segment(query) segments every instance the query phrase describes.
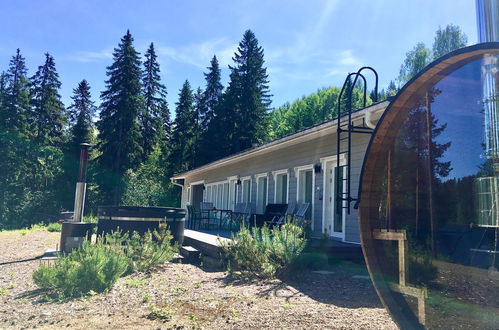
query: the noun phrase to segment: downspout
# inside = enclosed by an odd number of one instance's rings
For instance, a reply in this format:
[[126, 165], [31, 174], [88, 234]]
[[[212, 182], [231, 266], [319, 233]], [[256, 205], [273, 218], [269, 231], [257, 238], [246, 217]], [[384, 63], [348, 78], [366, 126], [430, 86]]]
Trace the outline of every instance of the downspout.
[[374, 110], [368, 110], [366, 113], [365, 118], [365, 122], [366, 126], [372, 129], [375, 129], [376, 125], [376, 124], [373, 123], [372, 116]]
[[174, 185], [181, 187], [182, 190], [181, 195], [180, 204], [181, 208], [183, 204], [184, 192], [184, 185], [182, 184], [178, 184], [180, 183], [176, 182], [174, 178], [170, 178], [171, 183]]
[[182, 188], [183, 189], [184, 187], [185, 186], [176, 182], [175, 181], [173, 178], [170, 178], [171, 183]]

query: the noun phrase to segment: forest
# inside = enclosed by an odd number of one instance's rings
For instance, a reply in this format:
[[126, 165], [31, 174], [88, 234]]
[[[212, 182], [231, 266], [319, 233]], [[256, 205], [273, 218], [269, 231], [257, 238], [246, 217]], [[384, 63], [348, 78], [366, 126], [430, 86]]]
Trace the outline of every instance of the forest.
[[[84, 78], [74, 87], [70, 105], [63, 105], [59, 92], [61, 85], [54, 58], [46, 52], [44, 62], [30, 75], [21, 51], [17, 49], [4, 70], [0, 72], [0, 229], [16, 228], [51, 219], [61, 211], [73, 209], [74, 191], [78, 171], [80, 144], [84, 142], [91, 144], [86, 205], [86, 214], [94, 213], [97, 206], [113, 204], [177, 206], [180, 199], [180, 188], [171, 184], [169, 178], [173, 175], [208, 163], [255, 145], [261, 144], [335, 117], [340, 90], [339, 86], [319, 88], [317, 92], [273, 109], [263, 48], [252, 31], [247, 29], [234, 53], [227, 86], [222, 85], [221, 69], [216, 56], [212, 58], [204, 74], [206, 83], [204, 87], [192, 87], [187, 79], [178, 91], [178, 101], [172, 106], [166, 101], [167, 89], [161, 80], [161, 70], [153, 42], [141, 56], [134, 46], [134, 39], [128, 30], [114, 49], [112, 63], [107, 67], [105, 89], [99, 95], [99, 105], [94, 100], [95, 92]], [[421, 42], [408, 52], [400, 68], [400, 73], [377, 96], [378, 101], [394, 95], [402, 86], [433, 60], [467, 44], [467, 38], [456, 25], [449, 25], [438, 29], [431, 49]], [[354, 86], [353, 108], [361, 107], [360, 86]]]

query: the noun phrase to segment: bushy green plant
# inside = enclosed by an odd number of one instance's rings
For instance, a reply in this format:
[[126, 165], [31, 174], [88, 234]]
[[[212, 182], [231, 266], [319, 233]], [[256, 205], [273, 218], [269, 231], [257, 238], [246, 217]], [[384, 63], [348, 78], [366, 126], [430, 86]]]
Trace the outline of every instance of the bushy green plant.
[[169, 231], [165, 230], [160, 232], [155, 231], [153, 232], [148, 231], [141, 237], [136, 231], [130, 236], [127, 234], [121, 235], [119, 232], [111, 234], [107, 239], [109, 243], [115, 246], [122, 246], [123, 250], [129, 261], [129, 272], [140, 271], [148, 271], [159, 265], [171, 260], [178, 250], [177, 246], [171, 244], [171, 239], [172, 237]]
[[62, 224], [57, 222], [53, 223], [49, 223], [46, 228], [47, 228], [47, 231], [52, 232], [61, 232], [62, 228]]
[[232, 240], [227, 242], [221, 242], [222, 254], [222, 259], [227, 268], [231, 272], [236, 270], [250, 276], [254, 276], [270, 278], [285, 272], [293, 265], [305, 247], [304, 229], [292, 222], [287, 222], [279, 228], [277, 226], [270, 230], [266, 225], [262, 228], [248, 228], [243, 226], [239, 232], [232, 236]]
[[111, 288], [119, 277], [123, 275], [127, 272], [129, 265], [129, 261], [126, 255], [119, 249], [112, 245], [105, 244], [103, 239], [99, 238], [95, 244], [88, 241], [84, 242], [82, 247], [65, 256], [59, 256], [56, 260], [54, 265], [41, 265], [33, 274], [33, 280], [37, 286], [50, 292], [57, 295], [61, 299], [86, 295], [90, 292], [102, 292]]
[[94, 215], [87, 215], [89, 216], [84, 216], [82, 220], [83, 222], [88, 223], [97, 223], [98, 221], [98, 217]]
[[38, 287], [56, 295], [61, 299], [83, 296], [92, 292], [102, 292], [111, 288], [119, 277], [135, 271], [146, 271], [172, 259], [178, 248], [170, 243], [171, 236], [168, 230], [160, 233], [156, 232], [148, 232], [142, 237], [136, 233], [130, 235], [117, 232], [108, 235], [104, 238], [98, 237], [95, 245], [86, 240], [82, 247], [66, 255], [59, 255], [54, 265], [42, 265], [33, 274], [33, 280]]

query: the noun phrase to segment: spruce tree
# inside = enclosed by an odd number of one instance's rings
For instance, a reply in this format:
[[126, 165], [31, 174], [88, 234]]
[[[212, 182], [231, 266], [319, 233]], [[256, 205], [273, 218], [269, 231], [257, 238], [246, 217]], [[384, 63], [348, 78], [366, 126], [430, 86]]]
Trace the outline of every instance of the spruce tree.
[[176, 104], [176, 114], [173, 126], [171, 141], [171, 149], [170, 158], [171, 172], [176, 173], [184, 171], [192, 168], [193, 164], [192, 154], [191, 150], [194, 146], [194, 131], [195, 121], [194, 98], [192, 90], [188, 81], [186, 79], [179, 93], [179, 98]]
[[96, 111], [96, 107], [91, 98], [90, 86], [84, 78], [73, 91], [73, 95], [71, 98], [74, 102], [68, 107], [70, 123], [72, 149], [79, 151], [79, 143], [90, 143], [92, 139], [93, 123], [93, 117]]
[[6, 122], [7, 116], [6, 101], [7, 79], [7, 75], [5, 72], [1, 72], [3, 73], [0, 73], [0, 130], [4, 130], [7, 125]]
[[5, 109], [4, 124], [6, 129], [11, 130], [15, 130], [22, 134], [28, 134], [29, 130], [28, 125], [30, 113], [30, 83], [27, 74], [27, 70], [24, 57], [21, 54], [19, 49], [17, 49], [16, 53], [12, 58], [7, 72], [5, 76], [4, 90], [4, 101], [3, 101]]
[[98, 163], [101, 171], [99, 181], [104, 198], [103, 202], [110, 202], [108, 194], [112, 194], [112, 202], [117, 203], [121, 200], [121, 195], [123, 191], [123, 176], [128, 169], [136, 169], [140, 163], [143, 154], [140, 128], [138, 120], [139, 113], [143, 111], [143, 101], [141, 79], [141, 65], [139, 54], [134, 48], [132, 36], [128, 30], [113, 53], [113, 64], [107, 67], [107, 73], [106, 90], [101, 93], [100, 117], [97, 125], [99, 132], [99, 149], [101, 154], [98, 158]]
[[200, 165], [200, 143], [202, 131], [201, 128], [201, 113], [205, 108], [204, 97], [204, 93], [202, 89], [198, 87], [193, 97], [193, 103], [194, 101], [193, 110], [193, 116], [192, 123], [193, 121], [192, 132], [193, 140], [192, 144], [191, 153], [190, 157], [192, 160], [191, 168], [196, 167]]
[[161, 82], [160, 73], [160, 69], [153, 43], [151, 43], [145, 54], [144, 68], [142, 75], [144, 106], [143, 110], [139, 116], [143, 144], [142, 142], [143, 153], [142, 160], [145, 161], [153, 149], [155, 145], [161, 141], [165, 144], [169, 128], [170, 122], [168, 106], [166, 99], [167, 92], [165, 87]]
[[81, 150], [80, 143], [93, 143], [95, 139], [93, 135], [93, 117], [96, 111], [96, 107], [91, 99], [90, 86], [86, 80], [82, 80], [73, 90], [72, 103], [68, 108], [69, 120], [69, 137], [64, 149], [65, 158], [63, 167], [64, 171], [64, 175], [59, 178], [58, 186], [60, 199], [61, 203], [65, 209], [73, 209], [74, 186], [78, 176], [80, 150]]
[[208, 68], [208, 73], [204, 74], [206, 82], [206, 88], [203, 94], [202, 104], [199, 108], [200, 116], [200, 134], [198, 154], [198, 165], [204, 164], [217, 158], [217, 152], [220, 148], [222, 142], [220, 139], [218, 120], [224, 120], [224, 118], [217, 118], [220, 114], [220, 108], [223, 92], [223, 87], [221, 83], [221, 72], [217, 58], [214, 55]]
[[216, 109], [219, 105], [222, 97], [223, 90], [223, 86], [221, 83], [221, 72], [217, 58], [214, 55], [208, 68], [208, 73], [204, 73], [205, 78], [206, 82], [206, 87], [203, 96], [203, 106], [200, 110], [201, 120], [201, 129], [205, 132], [215, 116]]
[[266, 139], [268, 119], [268, 111], [271, 103], [268, 84], [268, 77], [264, 63], [264, 52], [262, 47], [258, 45], [258, 41], [253, 32], [247, 29], [244, 35], [233, 58], [234, 62], [234, 66], [229, 66], [231, 71], [229, 84], [225, 99], [225, 109], [221, 115], [229, 119], [225, 126], [232, 129], [229, 135], [231, 148], [231, 152], [237, 152], [241, 138], [245, 138], [249, 140], [251, 144], [263, 142]]
[[62, 102], [58, 91], [61, 86], [58, 75], [56, 71], [54, 59], [50, 54], [45, 53], [45, 63], [41, 66], [39, 66], [37, 71], [32, 78], [32, 89], [33, 119], [35, 139], [38, 143], [45, 145], [60, 146], [63, 140], [64, 128], [66, 124], [67, 120], [65, 108]]

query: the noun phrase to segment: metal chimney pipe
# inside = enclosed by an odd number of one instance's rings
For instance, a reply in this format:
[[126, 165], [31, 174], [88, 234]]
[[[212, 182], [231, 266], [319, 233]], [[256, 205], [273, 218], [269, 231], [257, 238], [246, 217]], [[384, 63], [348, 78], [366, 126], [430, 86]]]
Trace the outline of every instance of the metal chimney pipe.
[[85, 197], [86, 191], [86, 176], [88, 160], [89, 150], [90, 144], [86, 143], [80, 144], [81, 148], [80, 155], [80, 161], [79, 176], [78, 181], [76, 185], [75, 199], [74, 206], [74, 216], [71, 222], [81, 222], [83, 217]]
[[499, 41], [499, 0], [476, 0], [477, 23], [478, 33], [478, 43], [488, 42]]

